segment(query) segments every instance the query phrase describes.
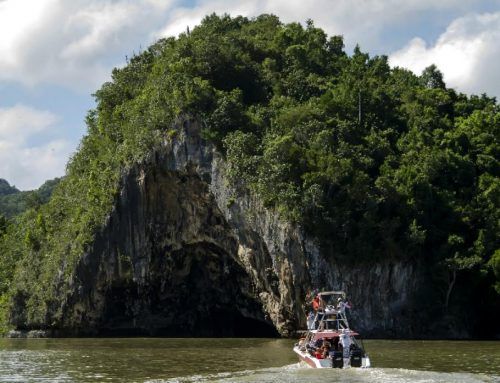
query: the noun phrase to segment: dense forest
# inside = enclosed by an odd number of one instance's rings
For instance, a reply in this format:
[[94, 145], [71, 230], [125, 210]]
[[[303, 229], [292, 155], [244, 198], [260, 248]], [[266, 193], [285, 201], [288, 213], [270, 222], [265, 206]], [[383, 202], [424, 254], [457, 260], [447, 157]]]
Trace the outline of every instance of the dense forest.
[[28, 209], [36, 208], [42, 204], [47, 203], [55, 186], [59, 183], [60, 178], [54, 178], [56, 179], [46, 181], [40, 188], [32, 191], [20, 191], [15, 186], [11, 186], [6, 180], [0, 178], [0, 216], [7, 218], [11, 218], [22, 213]]
[[95, 92], [97, 107], [86, 115], [87, 133], [67, 167], [67, 173], [54, 190], [49, 203], [29, 205], [27, 211], [11, 220], [3, 219], [0, 228], [0, 318], [6, 327], [10, 301], [25, 298], [31, 323], [43, 323], [45, 312], [57, 295], [69, 288], [66, 284], [78, 260], [105, 221], [120, 190], [120, 176], [125, 168], [144, 159], [153, 149], [176, 134], [173, 122], [184, 115], [200, 120], [204, 127], [204, 137], [215, 144], [228, 161], [230, 182], [258, 196], [269, 209], [274, 209], [283, 219], [294, 222], [319, 241], [326, 254], [343, 262], [374, 262], [388, 258], [427, 264], [437, 289], [433, 299], [452, 314], [459, 313], [472, 301], [491, 310], [498, 310], [500, 289], [500, 177], [499, 165], [500, 109], [494, 97], [466, 95], [447, 87], [438, 68], [431, 66], [418, 75], [401, 68], [391, 68], [385, 55], [371, 57], [357, 46], [352, 53], [345, 51], [342, 36], [328, 36], [311, 22], [284, 24], [272, 14], [251, 18], [209, 15], [192, 31], [156, 42], [145, 51], [133, 56], [125, 67], [113, 70], [112, 79]]

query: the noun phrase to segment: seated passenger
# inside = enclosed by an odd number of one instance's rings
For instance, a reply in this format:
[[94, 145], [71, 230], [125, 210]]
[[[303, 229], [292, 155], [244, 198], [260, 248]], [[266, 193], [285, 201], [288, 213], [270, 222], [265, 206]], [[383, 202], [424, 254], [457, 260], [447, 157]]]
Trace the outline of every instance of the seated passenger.
[[323, 357], [324, 358], [328, 358], [330, 353], [330, 348], [331, 350], [330, 343], [328, 342], [326, 343], [325, 343], [322, 349]]
[[315, 343], [315, 347], [318, 348], [322, 347], [323, 343], [323, 338], [318, 338], [320, 339], [317, 339]]

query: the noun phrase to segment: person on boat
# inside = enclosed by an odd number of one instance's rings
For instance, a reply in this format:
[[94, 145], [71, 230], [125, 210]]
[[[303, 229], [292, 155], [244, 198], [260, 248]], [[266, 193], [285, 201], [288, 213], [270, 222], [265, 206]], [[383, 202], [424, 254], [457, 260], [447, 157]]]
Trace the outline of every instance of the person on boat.
[[311, 340], [310, 345], [311, 355], [316, 358], [321, 359], [322, 354], [322, 350], [323, 340], [321, 337], [320, 339], [316, 339], [316, 341]]
[[304, 302], [304, 311], [306, 315], [307, 330], [312, 330], [316, 329], [314, 321], [317, 312], [320, 306], [320, 298], [317, 290], [308, 290], [305, 297]]
[[317, 312], [319, 310], [320, 306], [320, 299], [319, 295], [316, 295], [312, 301], [312, 308], [314, 312]]
[[321, 348], [323, 345], [324, 339], [322, 338], [318, 339], [317, 339], [314, 345], [316, 349], [317, 348]]
[[313, 293], [310, 291], [312, 290], [308, 290], [305, 297], [304, 301], [304, 305], [303, 307], [307, 318], [308, 313], [310, 310], [312, 303], [313, 297]]
[[309, 330], [313, 330], [314, 328], [314, 323], [315, 313], [314, 311], [310, 311], [307, 317], [307, 329]]
[[346, 308], [351, 308], [351, 306], [348, 302], [348, 301], [341, 298], [338, 298], [337, 303], [337, 309], [339, 317], [339, 319], [343, 322], [344, 326], [346, 326], [347, 328], [348, 325], [345, 314], [346, 310]]
[[331, 343], [328, 338], [325, 338], [323, 339], [322, 348], [326, 348], [330, 349], [331, 347]]
[[315, 320], [314, 320], [312, 325], [312, 329], [317, 329], [321, 320], [323, 316], [321, 312], [321, 299], [319, 295], [319, 294], [314, 297], [314, 298], [312, 302], [312, 307], [314, 315]]
[[339, 337], [340, 338], [339, 343], [341, 344], [343, 352], [344, 364], [346, 366], [349, 362], [350, 353], [351, 339], [348, 333], [350, 331], [347, 329], [342, 329], [342, 331]]
[[346, 300], [341, 299], [343, 298], [338, 298], [337, 303], [337, 309], [339, 313], [344, 314], [345, 314], [346, 307], [350, 309], [351, 307], [350, 303]]
[[322, 349], [322, 354], [323, 358], [328, 358], [330, 354], [331, 347], [330, 342], [326, 341], [327, 342], [324, 342]]
[[314, 354], [315, 358], [320, 359], [324, 359], [323, 354], [323, 353], [322, 349], [317, 349]]

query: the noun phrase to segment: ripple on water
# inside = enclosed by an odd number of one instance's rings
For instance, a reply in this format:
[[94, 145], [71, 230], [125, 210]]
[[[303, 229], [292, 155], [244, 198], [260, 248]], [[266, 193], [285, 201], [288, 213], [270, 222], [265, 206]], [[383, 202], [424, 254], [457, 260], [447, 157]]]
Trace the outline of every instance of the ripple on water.
[[0, 351], [0, 378], [1, 382], [20, 382], [24, 383], [33, 382], [52, 382], [56, 383], [71, 382], [69, 375], [61, 367], [61, 356], [64, 356], [64, 352], [47, 350], [43, 352], [26, 350], [18, 351]]
[[500, 376], [490, 376], [481, 374], [463, 373], [450, 373], [389, 368], [354, 369], [333, 370], [327, 369], [312, 369], [296, 364], [285, 367], [243, 371], [230, 373], [223, 373], [207, 375], [195, 375], [164, 380], [148, 380], [144, 383], [199, 383], [218, 382], [222, 383], [235, 382], [251, 382], [274, 383], [282, 382], [291, 383], [318, 382], [325, 383], [413, 383], [495, 383], [500, 382]]
[[142, 338], [121, 339], [48, 339], [18, 340], [0, 339], [0, 382], [47, 383], [87, 383], [104, 382], [135, 383], [139, 382], [160, 383], [223, 382], [305, 383], [312, 382], [371, 383], [406, 382], [429, 383], [439, 382], [450, 383], [500, 382], [500, 342], [398, 341], [380, 340], [366, 341], [365, 345], [376, 368], [365, 370], [352, 369], [344, 370], [313, 370], [296, 364], [296, 356], [291, 350], [294, 340], [274, 339], [192, 339]]

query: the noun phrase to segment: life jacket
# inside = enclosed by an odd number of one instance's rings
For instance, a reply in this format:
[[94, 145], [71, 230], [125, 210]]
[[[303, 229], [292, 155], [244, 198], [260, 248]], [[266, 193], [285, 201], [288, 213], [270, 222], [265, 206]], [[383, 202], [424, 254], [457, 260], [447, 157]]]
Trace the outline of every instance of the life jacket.
[[312, 302], [312, 307], [314, 311], [317, 311], [318, 310], [320, 305], [319, 298], [317, 297], [315, 297]]

